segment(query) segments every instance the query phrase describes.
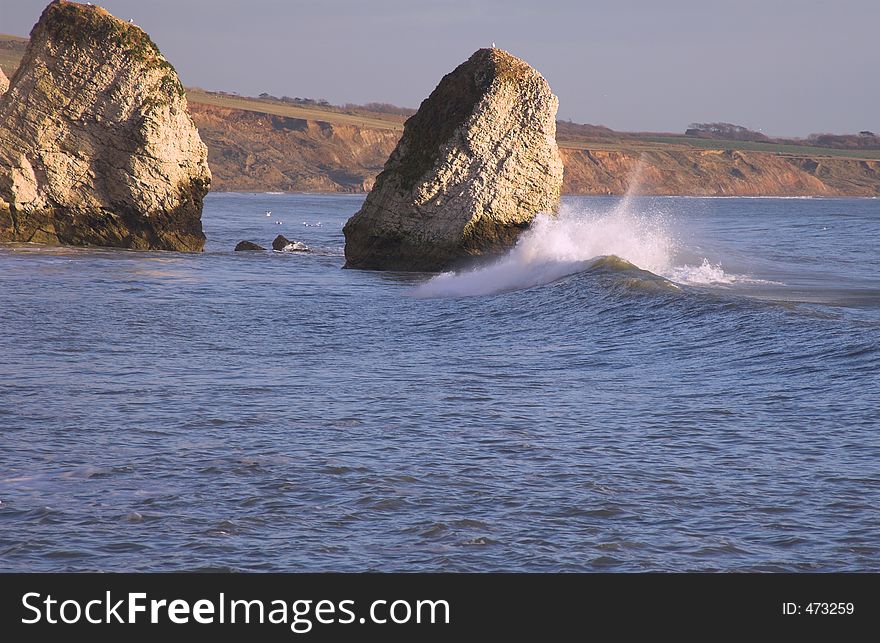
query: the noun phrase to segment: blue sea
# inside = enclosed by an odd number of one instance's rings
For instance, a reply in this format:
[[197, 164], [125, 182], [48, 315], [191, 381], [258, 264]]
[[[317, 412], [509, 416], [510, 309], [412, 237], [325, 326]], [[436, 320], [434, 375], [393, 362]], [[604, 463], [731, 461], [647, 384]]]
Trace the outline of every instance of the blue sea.
[[[880, 571], [880, 199], [565, 198], [559, 218], [540, 217], [508, 256], [457, 274], [384, 273], [344, 269], [342, 224], [359, 208], [363, 197], [330, 195], [209, 194], [203, 216], [208, 243], [202, 255], [10, 245], [0, 248], [0, 571]], [[232, 252], [246, 238], [267, 247], [278, 233], [308, 246], [310, 252]]]

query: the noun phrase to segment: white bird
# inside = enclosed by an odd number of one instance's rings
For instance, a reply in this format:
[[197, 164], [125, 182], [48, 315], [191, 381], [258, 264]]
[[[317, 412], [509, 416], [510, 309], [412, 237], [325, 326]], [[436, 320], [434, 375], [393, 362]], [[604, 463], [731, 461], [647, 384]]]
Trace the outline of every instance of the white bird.
[[494, 41], [493, 41], [491, 46], [493, 49], [496, 48], [496, 45]]
[[266, 211], [266, 215], [267, 217], [271, 216], [272, 212], [270, 211]]

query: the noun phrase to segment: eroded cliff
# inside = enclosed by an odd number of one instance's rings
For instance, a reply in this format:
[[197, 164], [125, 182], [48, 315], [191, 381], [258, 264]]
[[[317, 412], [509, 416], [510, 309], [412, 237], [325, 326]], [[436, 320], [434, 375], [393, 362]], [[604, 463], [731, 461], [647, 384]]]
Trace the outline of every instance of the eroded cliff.
[[[625, 193], [641, 163], [640, 191], [645, 194], [665, 195], [750, 196], [880, 196], [880, 160], [728, 150], [703, 150], [680, 147], [645, 151], [573, 148], [563, 139], [558, 145], [565, 168], [562, 190], [564, 194], [599, 195]], [[367, 192], [400, 138], [400, 131], [277, 116], [269, 114], [190, 103], [192, 115], [209, 150], [209, 161], [214, 177], [213, 189], [224, 191]]]
[[880, 194], [880, 161], [825, 157], [782, 155], [734, 150], [682, 150], [637, 152], [571, 149], [561, 148], [565, 167], [564, 193], [585, 195], [624, 194], [634, 181], [639, 193], [649, 195], [741, 196], [875, 196]]
[[376, 176], [399, 138], [401, 132], [388, 129], [372, 129], [343, 124], [301, 119], [194, 103], [190, 103], [190, 109], [201, 136], [208, 146], [208, 158], [214, 178], [213, 189], [235, 191], [363, 192], [371, 189]]

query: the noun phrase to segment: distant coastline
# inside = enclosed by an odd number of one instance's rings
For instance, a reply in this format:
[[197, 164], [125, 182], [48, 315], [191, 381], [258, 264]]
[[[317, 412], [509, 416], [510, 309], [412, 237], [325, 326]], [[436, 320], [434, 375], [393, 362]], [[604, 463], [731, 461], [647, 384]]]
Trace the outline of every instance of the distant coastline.
[[[639, 194], [664, 196], [880, 196], [880, 150], [837, 149], [746, 141], [729, 141], [653, 133], [625, 134], [599, 127], [562, 122], [557, 137], [565, 167], [564, 195], [609, 195], [625, 193], [637, 166], [640, 175]], [[249, 192], [366, 193], [397, 142], [407, 115], [390, 107], [388, 112], [326, 105], [313, 101], [292, 102], [271, 97], [253, 98], [189, 87], [187, 93], [191, 114], [208, 149], [214, 191]], [[0, 35], [0, 67], [11, 77], [27, 45], [26, 38]]]
[[[294, 106], [286, 117], [270, 103], [268, 111], [261, 111], [261, 101], [229, 100], [197, 90], [189, 90], [190, 111], [208, 149], [215, 191], [364, 193], [369, 190], [400, 135], [403, 117], [383, 123], [353, 124], [349, 113], [344, 120], [329, 111], [318, 117], [298, 118]], [[638, 145], [558, 139], [565, 169], [563, 193], [573, 195], [602, 195], [625, 194], [637, 166], [641, 164], [639, 192], [646, 195], [683, 196], [880, 196], [880, 160], [828, 155], [807, 155], [732, 149], [706, 149], [669, 144]]]

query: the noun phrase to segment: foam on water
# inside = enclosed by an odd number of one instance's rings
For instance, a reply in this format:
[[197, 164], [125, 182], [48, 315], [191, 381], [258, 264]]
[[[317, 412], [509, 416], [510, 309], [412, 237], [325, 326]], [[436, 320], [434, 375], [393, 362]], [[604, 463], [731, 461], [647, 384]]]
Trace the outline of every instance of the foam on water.
[[720, 263], [714, 264], [704, 257], [700, 265], [679, 265], [670, 267], [666, 272], [660, 273], [672, 281], [679, 283], [693, 285], [727, 285], [738, 284], [761, 285], [783, 285], [775, 281], [756, 278], [750, 276], [725, 272]]
[[681, 260], [682, 255], [691, 255], [678, 239], [667, 213], [639, 203], [630, 193], [609, 210], [585, 209], [563, 204], [557, 217], [541, 213], [506, 256], [488, 265], [467, 271], [442, 273], [416, 289], [414, 295], [422, 297], [451, 297], [484, 295], [542, 285], [583, 270], [599, 257], [616, 256], [642, 269], [680, 284], [707, 285], [726, 285], [736, 283], [754, 283], [759, 280], [726, 273], [721, 264], [702, 257], [695, 264]]

